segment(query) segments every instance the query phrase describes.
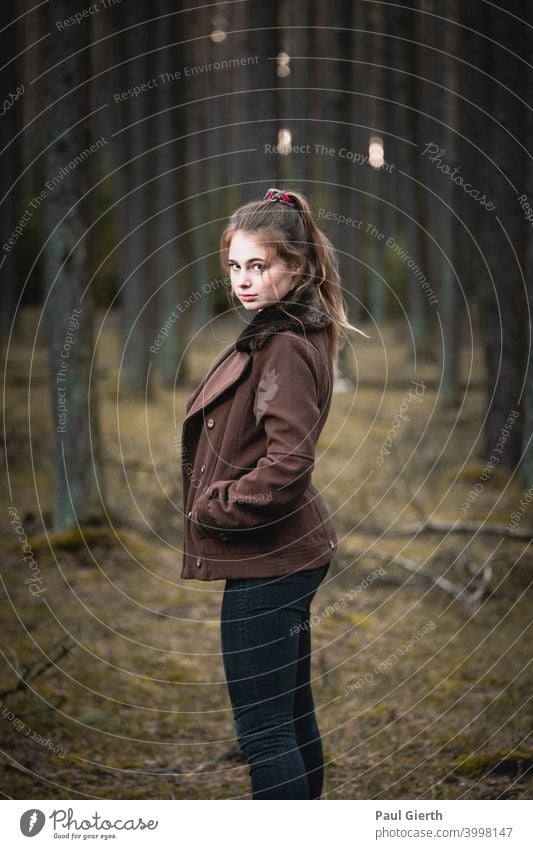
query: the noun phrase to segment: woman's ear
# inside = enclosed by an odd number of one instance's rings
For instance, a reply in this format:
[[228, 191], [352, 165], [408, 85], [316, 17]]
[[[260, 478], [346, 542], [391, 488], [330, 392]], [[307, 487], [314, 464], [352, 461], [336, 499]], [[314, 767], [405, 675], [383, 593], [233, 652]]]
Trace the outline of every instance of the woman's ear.
[[295, 260], [290, 264], [290, 268], [293, 273], [300, 273], [303, 271], [304, 267], [304, 261], [301, 259], [297, 260]]

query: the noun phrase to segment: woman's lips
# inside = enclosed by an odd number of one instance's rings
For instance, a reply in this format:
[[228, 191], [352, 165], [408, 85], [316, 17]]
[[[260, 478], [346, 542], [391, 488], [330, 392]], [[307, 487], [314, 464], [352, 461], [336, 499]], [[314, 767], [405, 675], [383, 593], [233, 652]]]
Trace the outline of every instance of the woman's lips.
[[256, 295], [253, 295], [243, 294], [239, 296], [242, 300], [252, 300], [256, 298]]

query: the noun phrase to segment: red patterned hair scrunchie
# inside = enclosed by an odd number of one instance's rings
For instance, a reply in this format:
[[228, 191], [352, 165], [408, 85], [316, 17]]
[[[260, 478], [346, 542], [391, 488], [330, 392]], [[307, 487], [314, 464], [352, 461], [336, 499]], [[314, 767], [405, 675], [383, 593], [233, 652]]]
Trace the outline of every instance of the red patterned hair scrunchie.
[[293, 208], [298, 209], [298, 206], [294, 199], [286, 192], [280, 190], [276, 188], [270, 188], [266, 193], [263, 199], [264, 200], [279, 202], [283, 203]]

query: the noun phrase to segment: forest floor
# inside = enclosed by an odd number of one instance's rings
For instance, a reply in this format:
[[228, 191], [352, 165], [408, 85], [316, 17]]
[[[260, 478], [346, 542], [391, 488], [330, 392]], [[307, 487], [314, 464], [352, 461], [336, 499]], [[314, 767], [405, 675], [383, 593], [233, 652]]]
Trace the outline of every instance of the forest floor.
[[[477, 454], [484, 401], [481, 354], [477, 351], [461, 408], [447, 411], [438, 406], [438, 363], [419, 362], [416, 371], [401, 334], [392, 324], [382, 329], [383, 340], [354, 337], [358, 383], [356, 391], [334, 394], [330, 416], [319, 442], [314, 480], [334, 518], [340, 549], [313, 603], [313, 689], [325, 755], [324, 799], [531, 799], [533, 784], [531, 633], [532, 609], [530, 541], [497, 534], [430, 532], [395, 535], [394, 530], [426, 519], [505, 525], [521, 500], [522, 489], [516, 478], [496, 467], [463, 515], [461, 507], [484, 471], [484, 460]], [[19, 799], [199, 799], [250, 798], [249, 771], [238, 750], [220, 653], [219, 618], [224, 582], [181, 581], [181, 480], [176, 445], [187, 397], [216, 354], [239, 329], [219, 321], [214, 334], [196, 343], [190, 386], [174, 391], [158, 386], [153, 402], [117, 399], [111, 363], [118, 362], [115, 336], [104, 336], [99, 368], [107, 507], [114, 521], [109, 528], [83, 527], [83, 536], [51, 532], [53, 500], [46, 352], [21, 343], [32, 334], [31, 314], [22, 328], [8, 372], [6, 433], [11, 501], [5, 499], [2, 544], [0, 727], [0, 789], [5, 797]], [[16, 509], [37, 566], [29, 567], [7, 509]], [[376, 462], [403, 402], [409, 413], [394, 433], [390, 454]], [[532, 529], [533, 508], [520, 522], [521, 530]], [[418, 400], [409, 392], [414, 380], [424, 383]], [[28, 377], [31, 356], [31, 409], [28, 405]], [[408, 571], [409, 564], [424, 566], [425, 574]], [[452, 592], [463, 585], [459, 600]]]

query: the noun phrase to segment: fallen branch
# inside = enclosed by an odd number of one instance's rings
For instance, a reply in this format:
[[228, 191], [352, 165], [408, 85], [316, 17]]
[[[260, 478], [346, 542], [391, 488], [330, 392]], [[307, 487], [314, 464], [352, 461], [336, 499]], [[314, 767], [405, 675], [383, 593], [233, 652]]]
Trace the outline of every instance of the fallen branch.
[[483, 598], [485, 594], [489, 592], [492, 578], [493, 554], [491, 554], [486, 562], [480, 568], [475, 560], [470, 549], [461, 553], [455, 564], [457, 570], [463, 577], [465, 588], [469, 589], [469, 596], [470, 604], [474, 605]]
[[[351, 552], [366, 558], [372, 558], [390, 565], [397, 565], [413, 574], [420, 575], [450, 595], [464, 606], [471, 612], [476, 606], [488, 589], [492, 575], [492, 567], [489, 559], [480, 570], [472, 557], [466, 562], [460, 564], [467, 582], [454, 582], [415, 562], [401, 555], [394, 555], [374, 550], [370, 552], [363, 549], [359, 552]], [[464, 569], [468, 570], [465, 576]]]
[[376, 528], [362, 527], [357, 529], [358, 534], [381, 536], [400, 536], [424, 533], [467, 533], [471, 534], [478, 533], [488, 534], [528, 540], [533, 539], [533, 530], [523, 529], [510, 529], [506, 526], [501, 524], [492, 524], [472, 522], [457, 523], [445, 521], [428, 520], [419, 524], [415, 523], [395, 528]]
[[[68, 654], [72, 648], [72, 644], [68, 644], [60, 643], [56, 648], [51, 650], [50, 654], [32, 665], [28, 664], [21, 664], [17, 656], [13, 650], [9, 649], [14, 658], [14, 665], [16, 674], [19, 678], [18, 682], [15, 686], [0, 692], [0, 700], [2, 700], [7, 696], [26, 689], [28, 685], [42, 675], [59, 660]], [[0, 652], [7, 661], [6, 655], [1, 647]]]

